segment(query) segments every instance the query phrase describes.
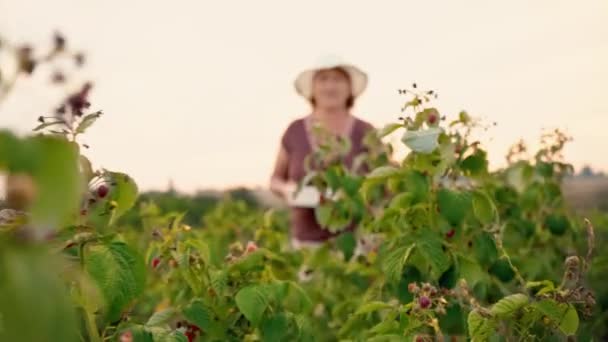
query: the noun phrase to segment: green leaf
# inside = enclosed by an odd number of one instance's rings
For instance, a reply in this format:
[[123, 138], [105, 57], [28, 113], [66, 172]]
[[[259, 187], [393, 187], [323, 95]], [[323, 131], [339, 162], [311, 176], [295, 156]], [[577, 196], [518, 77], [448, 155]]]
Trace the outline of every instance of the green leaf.
[[170, 333], [163, 339], [159, 342], [189, 342], [189, 340], [182, 332], [178, 331], [174, 331]]
[[566, 335], [575, 335], [578, 329], [579, 323], [579, 318], [576, 310], [570, 303], [566, 312], [559, 325], [559, 329]]
[[378, 130], [377, 134], [379, 138], [382, 138], [390, 134], [400, 128], [403, 127], [403, 124], [397, 123], [390, 123], [383, 127], [382, 129]]
[[355, 315], [367, 314], [368, 313], [378, 311], [380, 310], [392, 308], [392, 305], [389, 304], [384, 302], [378, 301], [374, 301], [363, 304], [361, 307], [360, 305], [359, 309], [355, 312]]
[[363, 178], [361, 177], [357, 177], [345, 175], [340, 180], [340, 184], [344, 190], [344, 191], [350, 198], [354, 197], [358, 194], [359, 190], [361, 187], [363, 182]]
[[58, 341], [75, 342], [81, 340], [78, 333], [80, 324], [76, 319], [76, 311], [67, 293], [65, 283], [60, 274], [64, 272], [66, 265], [56, 258], [58, 253], [47, 251], [41, 243], [33, 247], [23, 244], [5, 245], [0, 238], [0, 341]]
[[227, 282], [228, 284], [228, 274], [226, 270], [216, 270], [214, 271], [210, 271], [210, 282], [211, 286], [215, 292], [219, 295], [220, 295], [226, 291], [228, 287]]
[[301, 313], [309, 311], [312, 307], [312, 302], [306, 291], [296, 283], [290, 280], [287, 284], [288, 284], [287, 295], [284, 299], [284, 304], [285, 308], [292, 312], [297, 313]]
[[339, 168], [335, 166], [328, 169], [327, 169], [325, 173], [324, 173], [327, 184], [330, 189], [336, 189], [339, 187], [340, 183], [340, 179], [342, 176]]
[[552, 281], [548, 280], [544, 280], [542, 281], [535, 281], [526, 283], [526, 288], [528, 288], [532, 289], [541, 287], [536, 293], [536, 295], [540, 295], [551, 292], [555, 290], [555, 286]]
[[325, 204], [317, 207], [314, 210], [316, 221], [323, 227], [327, 227], [330, 225], [331, 221], [332, 214], [334, 210], [333, 206], [329, 204]]
[[565, 313], [566, 308], [559, 305], [556, 301], [549, 299], [545, 299], [538, 302], [534, 303], [533, 307], [553, 321], [557, 323], [561, 321], [561, 319]]
[[200, 328], [204, 330], [209, 331], [213, 330], [214, 326], [214, 322], [213, 313], [207, 305], [200, 299], [193, 299], [182, 311], [187, 320]]
[[380, 179], [387, 178], [393, 176], [397, 174], [401, 171], [400, 169], [392, 166], [381, 166], [371, 171], [367, 176], [368, 179]]
[[489, 273], [494, 275], [503, 282], [509, 282], [515, 277], [515, 273], [511, 266], [506, 258], [500, 258], [493, 263], [488, 270]]
[[442, 273], [438, 280], [438, 284], [443, 288], [451, 289], [455, 287], [457, 283], [460, 278], [460, 269], [454, 262], [446, 271]]
[[472, 201], [473, 211], [476, 217], [480, 222], [484, 224], [488, 224], [493, 223], [496, 219], [497, 215], [497, 211], [495, 206], [491, 199], [484, 193], [480, 191], [475, 191], [472, 195]]
[[496, 261], [498, 257], [498, 251], [495, 243], [493, 239], [489, 233], [485, 232], [482, 232], [476, 236], [473, 241], [473, 245], [475, 254], [480, 265], [484, 267], [488, 267]]
[[384, 334], [376, 336], [366, 339], [367, 342], [394, 342], [407, 341], [411, 341], [411, 339], [404, 339], [404, 336], [403, 336], [399, 334]]
[[457, 257], [459, 268], [460, 277], [465, 279], [470, 286], [474, 286], [477, 282], [481, 280], [483, 275], [485, 272], [481, 267], [479, 263], [468, 256], [462, 255], [458, 255]]
[[100, 116], [101, 118], [102, 112], [100, 111], [93, 113], [84, 116], [76, 129], [76, 134], [81, 134], [85, 132]]
[[402, 192], [404, 193], [400, 193], [394, 197], [393, 198], [390, 203], [389, 207], [399, 209], [406, 209], [412, 204], [414, 196], [411, 193], [407, 192]]
[[92, 165], [88, 158], [82, 155], [80, 155], [80, 168], [82, 173], [84, 177], [85, 182], [88, 184], [90, 180], [94, 177], [94, 173], [92, 167]]
[[240, 258], [229, 266], [229, 271], [239, 270], [238, 271], [243, 273], [264, 269], [264, 252], [261, 248], [251, 253], [245, 255]]
[[401, 277], [402, 272], [405, 265], [412, 252], [416, 245], [414, 244], [408, 246], [406, 245], [401, 245], [388, 252], [382, 263], [382, 268], [388, 280], [392, 282], [397, 282]]
[[443, 240], [439, 238], [437, 234], [428, 229], [422, 229], [419, 234], [417, 240], [418, 250], [430, 264], [435, 277], [437, 278], [449, 268], [451, 264], [450, 258], [448, 256], [442, 249], [442, 244]]
[[437, 199], [441, 216], [443, 216], [451, 225], [459, 225], [464, 219], [470, 210], [471, 204], [471, 197], [469, 193], [465, 192], [453, 191], [446, 189], [440, 189], [437, 194]]
[[36, 136], [23, 139], [19, 139], [9, 132], [0, 131], [0, 169], [5, 170], [13, 174], [25, 174], [31, 177], [35, 186], [33, 190], [35, 194], [33, 201], [29, 207], [30, 223], [32, 227], [56, 227], [67, 223], [78, 209], [83, 183], [82, 176], [79, 170], [79, 155], [77, 145], [61, 138], [46, 136]]
[[487, 341], [490, 336], [494, 335], [494, 329], [496, 325], [496, 322], [490, 319], [484, 317], [476, 310], [474, 310], [469, 313], [467, 321], [469, 334], [473, 342], [480, 341]]
[[284, 339], [285, 335], [288, 330], [289, 324], [287, 317], [284, 313], [278, 313], [267, 318], [262, 321], [260, 325], [260, 330], [262, 333], [262, 341], [280, 341]]
[[357, 242], [355, 236], [353, 232], [345, 232], [336, 237], [335, 241], [336, 245], [343, 254], [345, 259], [346, 260], [350, 260], [353, 255], [356, 248]]
[[423, 154], [428, 154], [434, 151], [439, 145], [438, 140], [439, 136], [442, 132], [442, 129], [437, 127], [433, 127], [425, 130], [409, 130], [405, 132], [401, 140], [405, 145], [413, 151]]
[[115, 184], [111, 190], [110, 199], [116, 202], [116, 210], [113, 217], [114, 220], [121, 216], [134, 205], [138, 194], [138, 188], [133, 179], [126, 174], [117, 172], [111, 172], [111, 181]]
[[176, 314], [176, 310], [173, 308], [169, 308], [164, 310], [156, 312], [150, 317], [145, 325], [148, 326], [159, 326], [164, 325]]
[[237, 306], [243, 315], [256, 327], [260, 321], [265, 310], [268, 305], [268, 299], [260, 288], [256, 284], [240, 289], [235, 298]]
[[121, 335], [126, 332], [129, 331], [131, 332], [132, 340], [134, 342], [155, 342], [153, 333], [147, 330], [144, 326], [140, 325], [135, 325], [126, 330], [121, 333]]
[[478, 149], [475, 153], [471, 155], [466, 158], [461, 162], [460, 166], [466, 175], [475, 176], [484, 175], [482, 174], [487, 174], [488, 162], [486, 158], [486, 152], [482, 150]]
[[42, 123], [34, 128], [33, 131], [39, 131], [45, 128], [50, 127], [56, 125], [63, 125], [65, 122], [62, 120], [53, 120], [55, 121], [50, 121]]
[[138, 297], [143, 291], [145, 283], [145, 265], [141, 256], [136, 253], [133, 249], [123, 242], [110, 242], [112, 243], [101, 245], [94, 245], [89, 247], [85, 254], [85, 268], [87, 272], [96, 283], [103, 295], [106, 303], [106, 313], [110, 321], [115, 321], [120, 317], [121, 313], [131, 301]]
[[373, 334], [385, 334], [391, 332], [396, 332], [395, 330], [399, 329], [399, 324], [396, 320], [392, 319], [390, 320], [385, 320], [379, 323], [373, 327], [372, 328], [369, 332]]
[[407, 192], [412, 194], [413, 198], [412, 199], [415, 204], [426, 199], [428, 195], [430, 188], [429, 182], [425, 176], [421, 173], [417, 171], [413, 170], [408, 170], [404, 175], [402, 179], [405, 183]]
[[521, 308], [528, 304], [529, 299], [527, 295], [521, 294], [514, 294], [503, 298], [493, 305], [491, 309], [491, 313], [496, 316], [502, 318], [508, 317], [513, 315]]
[[558, 325], [559, 329], [566, 335], [574, 335], [578, 329], [579, 319], [576, 309], [570, 304], [559, 303], [550, 299], [545, 299], [533, 304], [535, 309], [536, 309]]

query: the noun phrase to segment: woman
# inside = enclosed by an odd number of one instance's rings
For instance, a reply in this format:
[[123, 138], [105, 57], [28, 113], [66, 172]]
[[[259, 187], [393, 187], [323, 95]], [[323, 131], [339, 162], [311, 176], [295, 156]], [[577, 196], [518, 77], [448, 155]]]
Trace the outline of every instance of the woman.
[[[345, 159], [345, 163], [350, 167], [355, 156], [364, 151], [362, 140], [366, 133], [373, 129], [372, 125], [352, 115], [351, 110], [357, 97], [363, 92], [367, 84], [367, 75], [356, 67], [334, 60], [319, 63], [315, 68], [302, 72], [295, 81], [295, 88], [299, 94], [309, 100], [312, 106], [312, 113], [291, 123], [283, 134], [280, 148], [271, 180], [270, 188], [276, 194], [287, 200], [293, 193], [297, 185], [306, 174], [304, 163], [305, 157], [311, 153], [317, 144], [314, 137], [311, 133], [313, 126], [318, 125], [330, 134], [350, 138], [352, 148]], [[318, 245], [336, 235], [322, 228], [316, 220], [313, 208], [291, 207], [291, 225], [292, 243], [295, 248]]]

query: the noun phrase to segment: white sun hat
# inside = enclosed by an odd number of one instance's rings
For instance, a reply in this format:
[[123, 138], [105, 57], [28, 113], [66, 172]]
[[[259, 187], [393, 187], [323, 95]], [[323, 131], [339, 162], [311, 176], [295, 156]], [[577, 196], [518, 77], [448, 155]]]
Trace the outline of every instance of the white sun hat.
[[326, 55], [317, 60], [313, 67], [300, 73], [294, 82], [296, 90], [300, 95], [308, 99], [310, 99], [312, 95], [312, 87], [314, 75], [319, 71], [336, 68], [342, 68], [349, 76], [351, 81], [352, 91], [352, 95], [355, 97], [359, 96], [365, 89], [368, 82], [368, 75], [360, 69], [351, 64], [347, 63], [341, 58], [335, 55]]

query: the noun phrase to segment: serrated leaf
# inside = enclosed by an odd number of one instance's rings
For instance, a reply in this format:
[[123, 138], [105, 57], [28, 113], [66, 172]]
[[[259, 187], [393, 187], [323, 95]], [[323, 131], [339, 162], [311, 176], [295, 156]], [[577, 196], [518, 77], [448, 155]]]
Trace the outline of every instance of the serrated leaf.
[[466, 175], [475, 176], [487, 174], [488, 162], [486, 158], [486, 152], [482, 150], [477, 150], [475, 153], [469, 156], [462, 161], [460, 165], [462, 169]]
[[106, 304], [106, 312], [109, 320], [114, 321], [118, 319], [122, 311], [128, 304], [142, 293], [145, 283], [145, 265], [142, 257], [124, 242], [112, 242], [108, 244], [90, 246], [85, 255], [85, 269], [100, 289]]
[[315, 208], [314, 211], [315, 217], [317, 222], [323, 227], [327, 227], [329, 226], [331, 222], [331, 218], [334, 210], [333, 206], [329, 204], [324, 204], [326, 205], [321, 205]]
[[498, 251], [495, 243], [489, 233], [485, 232], [482, 232], [476, 236], [473, 241], [474, 252], [480, 265], [485, 267], [489, 267], [493, 263], [495, 262], [498, 257]]
[[[155, 342], [189, 342], [188, 338], [180, 331], [172, 331], [168, 329], [157, 327], [146, 327], [145, 330], [152, 335], [152, 340]], [[134, 338], [134, 342], [137, 340]]]
[[174, 308], [169, 308], [164, 310], [156, 312], [149, 318], [145, 325], [148, 326], [160, 326], [165, 324], [175, 315], [176, 311]]
[[555, 286], [552, 281], [548, 280], [544, 280], [542, 281], [535, 281], [526, 283], [526, 288], [530, 288], [532, 289], [540, 287], [543, 287], [535, 293], [537, 294], [535, 295], [540, 295], [551, 292], [555, 290]]
[[404, 175], [402, 179], [406, 185], [406, 189], [408, 193], [412, 194], [413, 198], [412, 199], [414, 203], [417, 203], [424, 200], [428, 195], [430, 186], [426, 177], [421, 173], [417, 171], [413, 170], [408, 170]]
[[443, 216], [451, 225], [459, 225], [464, 219], [470, 210], [471, 204], [471, 199], [470, 194], [466, 192], [454, 191], [446, 189], [440, 189], [437, 194], [437, 200], [441, 216]]
[[128, 329], [127, 329], [122, 333], [127, 333], [125, 332], [130, 331], [131, 332], [132, 342], [154, 342], [154, 337], [152, 332], [148, 331], [145, 327], [140, 325], [135, 325], [137, 326], [133, 326]]
[[53, 121], [45, 122], [37, 126], [32, 130], [34, 131], [38, 131], [43, 129], [49, 127], [56, 125], [64, 124], [64, 121], [60, 120], [55, 120], [57, 121]]
[[80, 322], [74, 308], [74, 303], [67, 294], [64, 279], [58, 275], [66, 265], [55, 258], [58, 256], [39, 246], [30, 246], [23, 244], [4, 244], [4, 239], [0, 239], [0, 341], [60, 341], [73, 342], [80, 341], [82, 336], [79, 336]]
[[103, 112], [100, 111], [93, 113], [84, 116], [82, 120], [76, 129], [76, 134], [81, 134], [85, 132], [102, 114], [102, 113]]
[[397, 282], [401, 277], [402, 272], [405, 265], [412, 252], [416, 245], [414, 244], [407, 246], [401, 245], [388, 252], [382, 264], [382, 268], [388, 280], [392, 282]]
[[544, 299], [534, 304], [534, 307], [552, 321], [556, 323], [562, 332], [567, 335], [574, 335], [578, 329], [579, 319], [575, 308], [568, 304], [560, 303], [550, 299]]
[[566, 312], [559, 325], [559, 329], [566, 335], [575, 335], [578, 329], [579, 323], [579, 318], [576, 309], [572, 305], [568, 305], [568, 308]]
[[80, 198], [82, 194], [83, 177], [79, 170], [79, 155], [77, 146], [73, 143], [61, 138], [46, 136], [37, 136], [20, 139], [6, 131], [0, 131], [0, 169], [14, 175], [19, 175], [21, 180], [16, 182], [28, 192], [36, 193], [28, 209], [29, 217], [29, 227], [59, 227], [71, 221], [71, 216], [78, 208]]
[[417, 240], [418, 250], [430, 264], [435, 277], [438, 277], [450, 267], [451, 263], [450, 259], [447, 254], [443, 250], [442, 245], [442, 241], [437, 234], [427, 229], [423, 229], [418, 236]]
[[194, 324], [200, 328], [204, 330], [209, 331], [213, 330], [214, 326], [214, 320], [213, 313], [207, 305], [200, 299], [195, 299], [188, 305], [181, 311], [188, 321]]
[[263, 290], [261, 290], [257, 285], [253, 285], [241, 289], [236, 295], [235, 299], [237, 306], [243, 315], [256, 327], [260, 321], [265, 310], [268, 305], [268, 299], [265, 295]]
[[409, 130], [405, 132], [401, 140], [403, 143], [413, 151], [423, 154], [428, 154], [434, 151], [439, 145], [438, 140], [439, 136], [442, 132], [442, 129], [437, 127], [433, 127], [425, 130]]
[[227, 271], [225, 270], [218, 270], [210, 272], [210, 280], [211, 286], [213, 289], [217, 294], [221, 294], [227, 289], [228, 275]]
[[396, 195], [391, 201], [389, 207], [399, 209], [404, 209], [408, 208], [411, 204], [414, 198], [413, 194], [406, 192]]
[[374, 301], [363, 304], [355, 313], [357, 315], [366, 314], [372, 312], [378, 311], [380, 310], [392, 308], [393, 307], [389, 304], [384, 302], [378, 301]]
[[553, 321], [557, 323], [561, 321], [561, 319], [565, 313], [566, 309], [565, 307], [561, 307], [556, 301], [549, 299], [545, 299], [538, 302], [534, 303], [533, 307]]
[[310, 298], [304, 289], [294, 282], [290, 281], [291, 282], [287, 282], [288, 287], [287, 290], [287, 295], [284, 299], [284, 306], [292, 312], [297, 313], [305, 312], [309, 311], [312, 307], [312, 302]]
[[138, 188], [134, 180], [126, 174], [117, 172], [110, 172], [111, 180], [114, 184], [110, 194], [110, 199], [116, 203], [116, 208], [113, 217], [114, 220], [121, 216], [134, 205], [138, 195]]
[[385, 334], [389, 332], [393, 332], [399, 328], [399, 323], [393, 319], [389, 320], [385, 320], [379, 323], [373, 327], [372, 328], [369, 332], [373, 334]]
[[287, 318], [284, 313], [279, 313], [267, 318], [262, 321], [260, 325], [260, 330], [262, 333], [262, 340], [271, 342], [275, 341], [279, 341], [283, 340], [288, 330], [289, 323]]
[[497, 211], [495, 206], [491, 199], [484, 193], [479, 191], [474, 191], [472, 197], [472, 201], [473, 211], [476, 217], [481, 223], [485, 224], [489, 224], [495, 221], [497, 215]]
[[487, 341], [494, 333], [494, 329], [496, 325], [496, 322], [490, 319], [484, 317], [476, 310], [474, 310], [469, 313], [467, 321], [469, 335], [473, 342], [482, 341]]
[[390, 134], [400, 128], [403, 127], [403, 124], [397, 123], [392, 123], [385, 125], [382, 129], [378, 130], [377, 134], [379, 138], [382, 138]]
[[401, 170], [397, 168], [392, 166], [381, 166], [371, 171], [367, 176], [368, 179], [381, 179], [390, 177], [395, 175], [399, 173], [400, 171]]
[[345, 260], [350, 260], [353, 255], [357, 245], [356, 237], [355, 237], [353, 232], [346, 232], [339, 235], [335, 240], [336, 245], [341, 252], [343, 253]]
[[529, 299], [527, 295], [521, 294], [514, 294], [503, 298], [493, 305], [491, 309], [491, 313], [496, 316], [502, 318], [508, 317], [512, 315], [516, 312], [523, 307], [528, 304]]
[[366, 339], [367, 342], [397, 342], [408, 341], [412, 340], [415, 336], [407, 336], [404, 340], [404, 336], [397, 334], [383, 334]]
[[94, 177], [94, 173], [92, 167], [92, 165], [89, 159], [82, 155], [80, 155], [80, 169], [82, 174], [83, 174], [85, 182], [88, 184], [90, 180]]

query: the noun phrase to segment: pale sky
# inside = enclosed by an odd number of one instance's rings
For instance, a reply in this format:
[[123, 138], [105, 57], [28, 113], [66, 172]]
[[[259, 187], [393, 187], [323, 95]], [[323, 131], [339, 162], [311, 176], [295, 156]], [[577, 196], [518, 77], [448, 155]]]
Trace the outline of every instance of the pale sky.
[[[288, 1], [174, 1], [0, 0], [0, 33], [12, 40], [47, 44], [55, 28], [67, 35], [68, 44], [88, 52], [88, 64], [81, 76], [96, 82], [91, 98], [94, 109], [103, 109], [106, 114], [87, 134], [85, 141], [92, 147], [87, 153], [94, 165], [131, 174], [143, 189], [164, 189], [171, 178], [178, 190], [266, 185], [277, 151], [280, 137], [289, 122], [308, 113], [310, 106], [293, 91], [293, 78], [322, 54], [339, 54], [369, 73], [370, 86], [358, 101], [353, 113], [379, 127], [398, 118], [403, 99], [396, 90], [414, 82], [439, 91], [438, 109], [451, 118], [462, 109], [497, 125], [481, 135], [495, 168], [504, 165], [504, 156], [510, 145], [520, 138], [535, 144], [543, 128], [565, 128], [575, 139], [566, 150], [566, 158], [578, 168], [588, 163], [599, 169], [608, 170], [608, 96], [608, 1], [519, 0], [515, 1], [330, 1], [326, 0]], [[21, 82], [10, 99], [0, 105], [0, 128], [9, 128], [24, 134], [34, 126], [37, 117], [56, 104], [62, 93], [48, 90], [46, 72]]]

